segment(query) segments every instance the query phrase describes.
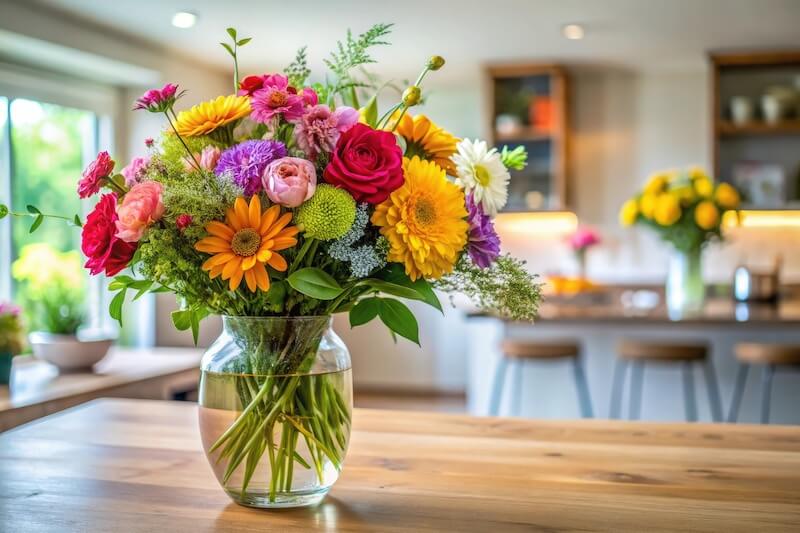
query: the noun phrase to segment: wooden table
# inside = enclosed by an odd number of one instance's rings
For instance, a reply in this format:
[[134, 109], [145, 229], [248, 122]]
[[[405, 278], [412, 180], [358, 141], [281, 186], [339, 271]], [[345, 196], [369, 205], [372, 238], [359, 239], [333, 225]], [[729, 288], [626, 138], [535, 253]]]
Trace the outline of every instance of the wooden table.
[[552, 422], [374, 410], [356, 410], [351, 448], [340, 480], [323, 503], [315, 508], [267, 512], [245, 508], [231, 503], [215, 481], [200, 446], [195, 407], [191, 404], [125, 400], [99, 400], [0, 435], [0, 530], [31, 533], [82, 531], [166, 532], [357, 531], [722, 531], [797, 531], [800, 524], [800, 428], [773, 426], [658, 424], [598, 421]]
[[199, 378], [199, 367], [203, 349], [165, 348], [130, 349], [114, 347], [105, 358], [95, 365], [93, 372], [74, 372], [60, 373], [56, 367], [44, 361], [28, 357], [15, 357], [11, 386], [0, 386], [0, 432], [37, 418], [101, 397], [117, 397], [151, 399], [172, 399], [174, 394], [196, 389]]

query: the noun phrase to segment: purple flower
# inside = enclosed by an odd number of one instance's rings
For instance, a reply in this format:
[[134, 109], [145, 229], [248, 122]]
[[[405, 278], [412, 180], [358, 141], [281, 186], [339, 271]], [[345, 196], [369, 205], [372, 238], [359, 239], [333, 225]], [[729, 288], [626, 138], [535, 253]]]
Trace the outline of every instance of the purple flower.
[[340, 106], [333, 113], [327, 105], [315, 105], [298, 122], [295, 129], [295, 135], [298, 145], [309, 159], [315, 160], [320, 152], [333, 152], [340, 135], [358, 121], [359, 116], [358, 111], [350, 107]]
[[489, 215], [485, 214], [481, 202], [476, 203], [471, 193], [467, 198], [466, 202], [468, 210], [468, 221], [470, 226], [469, 230], [467, 248], [468, 253], [473, 263], [482, 268], [488, 268], [496, 259], [500, 253], [500, 240], [495, 230], [494, 225]]
[[250, 196], [259, 192], [262, 188], [261, 177], [267, 165], [274, 160], [287, 156], [287, 150], [283, 143], [271, 140], [249, 140], [234, 146], [224, 151], [219, 158], [215, 171], [218, 176], [227, 178], [243, 189], [245, 195]]
[[161, 89], [151, 89], [147, 91], [139, 98], [135, 102], [134, 110], [146, 109], [151, 112], [164, 112], [173, 106], [176, 100], [183, 95], [185, 91], [178, 92], [178, 85], [174, 84], [167, 84]]

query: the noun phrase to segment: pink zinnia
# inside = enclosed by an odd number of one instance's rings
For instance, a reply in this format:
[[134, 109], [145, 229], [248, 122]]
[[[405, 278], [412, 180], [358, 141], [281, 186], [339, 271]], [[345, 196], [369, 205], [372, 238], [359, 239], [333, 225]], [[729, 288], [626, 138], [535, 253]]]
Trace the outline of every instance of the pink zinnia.
[[113, 170], [115, 162], [110, 157], [107, 151], [101, 151], [94, 161], [83, 171], [82, 178], [79, 182], [77, 191], [80, 198], [87, 198], [99, 192], [102, 185], [103, 180], [109, 177]]
[[341, 134], [358, 122], [359, 115], [357, 110], [350, 107], [342, 106], [331, 112], [329, 107], [325, 105], [316, 105], [307, 112], [297, 124], [295, 131], [295, 137], [298, 145], [304, 152], [307, 158], [315, 160], [321, 152], [330, 153], [334, 150]]
[[275, 117], [282, 117], [289, 122], [294, 122], [300, 119], [304, 112], [304, 98], [298, 95], [296, 89], [288, 85], [288, 77], [277, 74], [263, 76], [263, 88], [255, 91], [252, 95], [251, 101], [252, 111], [251, 118], [257, 122], [268, 123]]

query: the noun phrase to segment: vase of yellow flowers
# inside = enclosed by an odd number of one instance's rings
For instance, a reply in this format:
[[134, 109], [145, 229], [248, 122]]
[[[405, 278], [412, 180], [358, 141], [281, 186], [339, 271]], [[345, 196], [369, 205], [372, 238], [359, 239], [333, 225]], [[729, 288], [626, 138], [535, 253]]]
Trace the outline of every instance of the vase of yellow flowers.
[[694, 167], [687, 170], [658, 172], [650, 178], [642, 191], [626, 202], [620, 212], [620, 222], [625, 226], [642, 225], [657, 231], [663, 240], [672, 245], [673, 251], [670, 258], [665, 290], [667, 305], [670, 311], [687, 312], [699, 311], [704, 303], [705, 289], [702, 278], [702, 251], [710, 241], [722, 241], [721, 223], [724, 212], [738, 209], [740, 202], [740, 195], [734, 187], [727, 183], [716, 183], [701, 169]]

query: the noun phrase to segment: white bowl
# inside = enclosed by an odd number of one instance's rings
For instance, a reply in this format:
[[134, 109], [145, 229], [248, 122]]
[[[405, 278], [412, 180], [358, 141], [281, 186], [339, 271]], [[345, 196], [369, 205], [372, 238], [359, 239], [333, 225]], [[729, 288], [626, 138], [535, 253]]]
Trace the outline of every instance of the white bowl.
[[95, 364], [104, 358], [113, 343], [113, 339], [102, 339], [82, 340], [75, 336], [54, 334], [43, 332], [31, 332], [29, 336], [29, 342], [35, 356], [52, 364], [63, 370], [80, 370], [89, 369]]

